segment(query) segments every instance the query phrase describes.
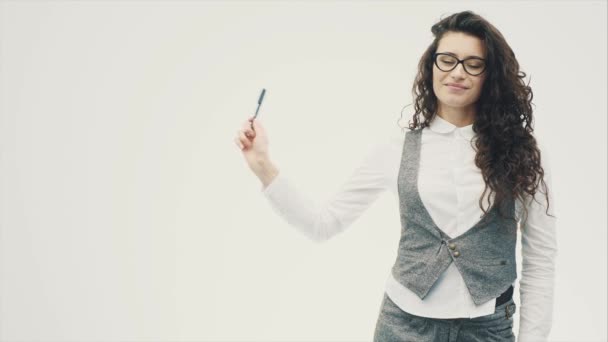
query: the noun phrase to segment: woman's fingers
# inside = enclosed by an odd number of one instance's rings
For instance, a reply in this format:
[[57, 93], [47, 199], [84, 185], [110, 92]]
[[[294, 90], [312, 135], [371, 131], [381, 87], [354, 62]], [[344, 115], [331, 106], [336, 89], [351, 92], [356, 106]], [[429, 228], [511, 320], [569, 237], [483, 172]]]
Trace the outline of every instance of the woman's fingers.
[[251, 121], [251, 126], [254, 133], [255, 134], [259, 133], [265, 135], [265, 130], [263, 126], [259, 120], [255, 120]]
[[241, 129], [236, 131], [236, 136], [234, 139], [235, 144], [242, 150], [249, 148], [253, 145], [253, 141], [257, 135], [255, 130], [253, 127], [257, 126], [261, 129], [258, 125], [256, 121], [252, 119], [254, 117], [251, 117], [243, 123]]
[[244, 146], [249, 147], [253, 144], [252, 143], [250, 139], [245, 135], [246, 134], [242, 132], [241, 131], [239, 136]]
[[237, 135], [236, 139], [238, 139], [239, 143], [245, 147], [247, 148], [251, 146], [252, 145], [252, 141], [248, 138], [242, 130], [237, 130]]
[[256, 136], [255, 132], [252, 128], [251, 120], [248, 120], [244, 123], [243, 124], [242, 129], [247, 137], [252, 138]]

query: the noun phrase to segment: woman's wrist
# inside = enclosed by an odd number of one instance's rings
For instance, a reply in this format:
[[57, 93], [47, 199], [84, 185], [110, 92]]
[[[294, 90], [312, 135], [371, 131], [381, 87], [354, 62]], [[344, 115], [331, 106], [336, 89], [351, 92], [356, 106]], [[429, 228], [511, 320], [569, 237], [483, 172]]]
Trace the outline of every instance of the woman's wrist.
[[252, 170], [260, 180], [262, 183], [264, 188], [268, 186], [272, 182], [279, 172], [278, 168], [273, 164], [269, 158], [261, 158], [252, 165]]

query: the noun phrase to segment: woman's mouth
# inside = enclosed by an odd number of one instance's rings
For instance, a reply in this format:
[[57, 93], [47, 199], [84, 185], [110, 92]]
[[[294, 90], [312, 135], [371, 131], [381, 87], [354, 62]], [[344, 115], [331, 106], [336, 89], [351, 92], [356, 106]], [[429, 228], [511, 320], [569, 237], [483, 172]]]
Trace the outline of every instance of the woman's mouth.
[[456, 86], [451, 85], [447, 85], [448, 88], [452, 91], [458, 92], [462, 92], [468, 89]]

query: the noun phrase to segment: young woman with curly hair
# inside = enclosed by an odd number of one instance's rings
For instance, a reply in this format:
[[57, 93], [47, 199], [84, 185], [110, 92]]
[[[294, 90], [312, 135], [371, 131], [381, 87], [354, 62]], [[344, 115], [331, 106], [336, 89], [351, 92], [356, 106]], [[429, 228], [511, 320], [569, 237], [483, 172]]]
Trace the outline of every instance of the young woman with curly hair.
[[395, 194], [399, 202], [401, 233], [396, 260], [386, 282], [386, 288], [375, 329], [373, 341], [514, 341], [513, 321], [516, 305], [513, 299], [513, 290], [517, 276], [516, 253], [517, 231], [521, 229], [522, 275], [520, 282], [520, 308], [519, 341], [545, 341], [550, 331], [552, 319], [554, 271], [556, 253], [555, 216], [549, 213], [551, 179], [548, 164], [533, 134], [532, 89], [522, 81], [526, 74], [520, 71], [515, 55], [500, 32], [482, 17], [469, 10], [442, 19], [430, 28], [435, 38], [421, 58], [413, 90], [415, 111], [407, 131], [398, 138], [376, 146], [335, 194], [320, 206], [294, 187], [292, 183], [269, 159], [267, 133], [259, 121], [247, 120], [235, 139], [251, 169], [263, 183], [262, 191], [279, 214], [310, 237], [318, 241], [326, 240], [344, 230], [386, 189]]

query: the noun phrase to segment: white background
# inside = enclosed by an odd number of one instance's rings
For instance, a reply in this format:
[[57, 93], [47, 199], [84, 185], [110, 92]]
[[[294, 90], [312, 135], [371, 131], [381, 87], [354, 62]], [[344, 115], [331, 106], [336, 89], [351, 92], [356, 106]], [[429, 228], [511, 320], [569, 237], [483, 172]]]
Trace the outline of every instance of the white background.
[[[397, 131], [402, 108], [412, 102], [411, 89], [419, 58], [432, 40], [430, 26], [451, 13], [470, 9], [490, 20], [507, 38], [534, 92], [536, 134], [550, 149], [558, 224], [559, 251], [552, 341], [606, 341], [607, 306], [606, 133], [607, 120], [606, 43], [606, 1], [446, 2], [388, 1], [281, 2], [39, 1], [2, 1], [0, 7], [0, 341], [171, 341], [371, 341], [381, 302], [384, 283], [395, 260], [400, 230], [397, 204], [387, 191], [349, 230], [322, 244], [313, 243], [275, 214], [261, 193], [261, 183], [249, 170], [233, 140], [237, 129], [255, 110], [261, 88], [268, 89], [258, 118], [268, 130], [272, 160], [304, 191], [321, 201], [332, 193], [357, 165], [367, 148]], [[403, 110], [406, 123], [411, 116], [411, 105]]]

